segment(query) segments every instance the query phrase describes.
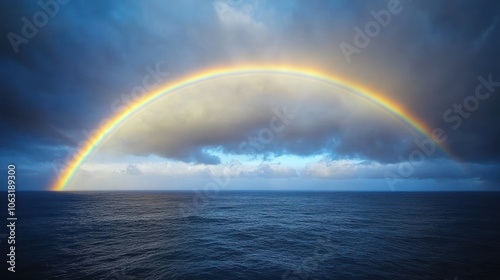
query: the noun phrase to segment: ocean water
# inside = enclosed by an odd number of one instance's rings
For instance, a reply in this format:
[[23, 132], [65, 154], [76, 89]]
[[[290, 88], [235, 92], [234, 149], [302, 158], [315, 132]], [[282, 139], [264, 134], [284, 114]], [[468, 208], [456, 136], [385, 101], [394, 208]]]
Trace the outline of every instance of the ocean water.
[[[207, 200], [193, 202], [193, 193], [157, 192], [87, 192], [78, 193], [18, 192], [17, 197], [16, 256], [16, 279], [284, 279], [288, 280], [325, 279], [500, 279], [500, 193], [426, 193], [290, 192], [222, 192]], [[1, 245], [3, 260], [1, 279], [10, 279], [14, 273], [6, 273], [6, 243], [3, 238]]]

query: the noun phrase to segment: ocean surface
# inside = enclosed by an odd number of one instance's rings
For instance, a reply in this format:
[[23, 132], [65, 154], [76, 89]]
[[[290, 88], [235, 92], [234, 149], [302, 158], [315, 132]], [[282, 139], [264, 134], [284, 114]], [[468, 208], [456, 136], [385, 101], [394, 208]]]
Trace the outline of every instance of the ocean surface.
[[[201, 199], [188, 192], [84, 192], [78, 193], [18, 192], [16, 196], [18, 221], [16, 227], [16, 279], [274, 279], [278, 280], [333, 279], [500, 279], [500, 193], [410, 193], [314, 192], [222, 192], [208, 199]], [[5, 237], [1, 242], [2, 268], [1, 279], [10, 279], [13, 273], [7, 272]], [[2, 209], [2, 221], [7, 219]]]

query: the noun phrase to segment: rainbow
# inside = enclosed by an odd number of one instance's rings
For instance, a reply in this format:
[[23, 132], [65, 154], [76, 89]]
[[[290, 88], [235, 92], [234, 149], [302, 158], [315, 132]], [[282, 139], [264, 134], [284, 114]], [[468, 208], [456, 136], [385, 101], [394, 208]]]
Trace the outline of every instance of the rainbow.
[[[93, 135], [84, 144], [73, 157], [52, 185], [50, 190], [59, 191], [64, 190], [79, 167], [98, 145], [104, 140], [118, 127], [127, 119], [142, 108], [164, 95], [200, 82], [211, 80], [215, 78], [252, 74], [275, 74], [292, 75], [321, 81], [336, 85], [373, 103], [383, 108], [394, 116], [400, 121], [413, 128], [424, 136], [432, 140], [431, 131], [424, 123], [396, 102], [374, 91], [364, 88], [359, 85], [342, 78], [323, 73], [316, 70], [302, 67], [284, 66], [272, 66], [259, 65], [255, 66], [250, 66], [223, 68], [216, 68], [203, 71], [162, 87], [143, 96], [137, 100], [131, 105], [121, 111], [112, 117]], [[443, 151], [447, 152], [445, 147], [436, 143]]]

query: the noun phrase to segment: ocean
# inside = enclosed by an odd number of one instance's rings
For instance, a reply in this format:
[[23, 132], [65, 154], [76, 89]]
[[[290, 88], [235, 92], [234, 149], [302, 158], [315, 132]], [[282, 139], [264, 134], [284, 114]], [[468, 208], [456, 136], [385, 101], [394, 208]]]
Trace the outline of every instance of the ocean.
[[[6, 263], [7, 245], [4, 233], [0, 244], [3, 258], [2, 279], [45, 279], [272, 279], [281, 280], [331, 279], [500, 279], [500, 193], [479, 193], [329, 192], [223, 192], [201, 201], [189, 192], [18, 192], [16, 198], [16, 273], [8, 272]], [[6, 211], [2, 211], [2, 221], [6, 220]]]

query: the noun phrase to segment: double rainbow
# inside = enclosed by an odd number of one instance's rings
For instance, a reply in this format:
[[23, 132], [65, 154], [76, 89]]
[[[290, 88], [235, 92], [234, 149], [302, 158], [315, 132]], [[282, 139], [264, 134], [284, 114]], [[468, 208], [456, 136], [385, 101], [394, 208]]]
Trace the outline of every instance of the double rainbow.
[[[191, 85], [217, 78], [251, 74], [276, 74], [297, 76], [326, 82], [347, 90], [352, 93], [381, 107], [393, 115], [400, 121], [411, 127], [424, 136], [432, 140], [431, 131], [424, 123], [396, 102], [374, 91], [362, 87], [345, 79], [333, 76], [311, 69], [299, 67], [283, 66], [273, 66], [259, 65], [257, 66], [247, 66], [231, 68], [216, 68], [201, 72], [160, 88], [145, 95], [138, 99], [134, 103], [111, 118], [93, 135], [89, 138], [85, 145], [79, 149], [51, 187], [51, 190], [60, 191], [66, 187], [79, 167], [98, 145], [105, 139], [122, 123], [142, 108], [162, 96]], [[446, 148], [443, 145], [435, 144], [446, 152]]]

